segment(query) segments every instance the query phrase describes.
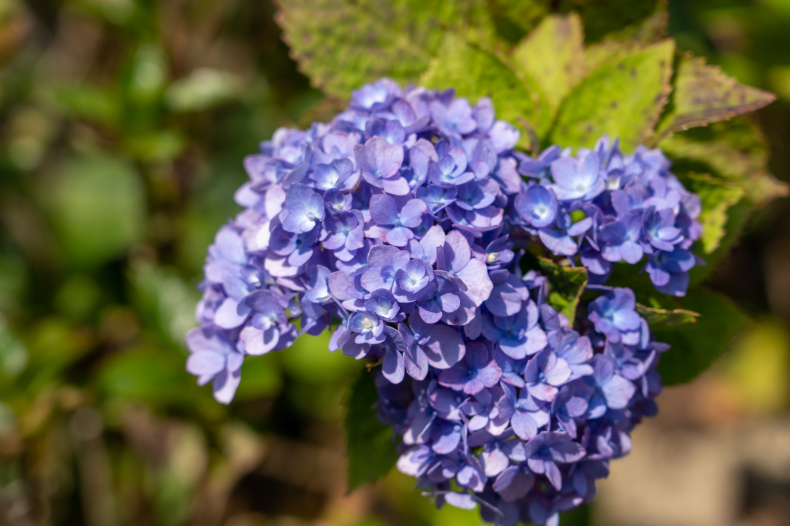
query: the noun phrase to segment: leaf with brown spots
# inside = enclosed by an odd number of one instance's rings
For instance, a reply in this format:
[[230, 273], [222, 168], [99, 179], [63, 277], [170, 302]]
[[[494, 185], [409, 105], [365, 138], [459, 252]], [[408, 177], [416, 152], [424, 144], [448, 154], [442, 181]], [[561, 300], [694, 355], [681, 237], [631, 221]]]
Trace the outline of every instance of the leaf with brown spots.
[[289, 44], [293, 58], [297, 60], [301, 70], [311, 78], [313, 85], [344, 100], [349, 99], [351, 90], [359, 88], [363, 84], [387, 76], [399, 82], [415, 82], [426, 69], [438, 49], [445, 31], [455, 31], [474, 40], [488, 41], [493, 38], [494, 28], [485, 5], [474, 0], [441, 0], [434, 2], [419, 0], [279, 0], [277, 20], [284, 33], [284, 40]]
[[583, 31], [580, 18], [576, 13], [566, 16], [549, 16], [514, 49], [513, 62], [518, 70], [526, 72], [540, 86], [553, 113], [571, 89], [583, 79], [585, 73], [583, 43]]
[[707, 65], [703, 58], [685, 56], [680, 59], [671, 110], [662, 120], [658, 128], [654, 143], [679, 131], [723, 120], [754, 111], [767, 105], [775, 100], [775, 96], [768, 92], [739, 84], [735, 79], [726, 75], [716, 66]]
[[613, 137], [619, 136], [624, 150], [628, 152], [651, 136], [669, 94], [674, 43], [671, 39], [630, 53], [597, 69], [572, 90], [560, 107], [555, 125], [550, 137], [553, 143], [574, 147], [591, 147], [601, 135], [608, 134]]

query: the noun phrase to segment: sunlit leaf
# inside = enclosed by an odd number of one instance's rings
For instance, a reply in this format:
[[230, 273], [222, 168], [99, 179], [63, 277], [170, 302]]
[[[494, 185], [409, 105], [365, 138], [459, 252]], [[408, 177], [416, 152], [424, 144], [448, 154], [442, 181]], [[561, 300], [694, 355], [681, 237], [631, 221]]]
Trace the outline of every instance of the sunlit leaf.
[[649, 138], [665, 103], [670, 89], [669, 82], [672, 70], [673, 40], [667, 40], [632, 53], [617, 61], [603, 66], [592, 73], [572, 90], [559, 109], [557, 121], [551, 134], [551, 142], [573, 147], [591, 147], [600, 136], [607, 134], [620, 137], [624, 150], [629, 151]]
[[739, 202], [745, 194], [744, 187], [716, 179], [708, 175], [696, 174], [691, 173], [684, 176], [682, 181], [687, 189], [700, 197], [702, 205], [702, 210], [698, 218], [703, 230], [700, 240], [704, 254], [709, 254], [718, 248], [726, 232], [725, 227], [728, 217], [728, 210]]
[[513, 53], [513, 60], [516, 68], [527, 73], [538, 84], [545, 96], [546, 101], [554, 112], [559, 107], [560, 103], [574, 86], [580, 82], [585, 73], [583, 45], [583, 31], [580, 18], [574, 14], [566, 16], [551, 16], [544, 19], [538, 27], [531, 32], [527, 38], [516, 47]]

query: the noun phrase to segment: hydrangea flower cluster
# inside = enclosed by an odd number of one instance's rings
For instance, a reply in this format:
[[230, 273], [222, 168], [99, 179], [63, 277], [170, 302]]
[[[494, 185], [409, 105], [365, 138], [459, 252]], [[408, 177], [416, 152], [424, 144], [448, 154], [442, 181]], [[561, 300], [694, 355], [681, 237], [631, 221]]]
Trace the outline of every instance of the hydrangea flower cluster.
[[448, 369], [431, 368], [427, 378], [393, 385], [381, 372], [377, 379], [379, 419], [391, 425], [402, 436], [402, 453], [396, 467], [402, 472], [418, 478], [418, 485], [440, 505], [446, 503], [470, 510], [480, 505], [483, 518], [501, 526], [514, 526], [520, 522], [557, 525], [560, 513], [590, 501], [595, 495], [595, 480], [609, 475], [609, 461], [627, 454], [631, 448], [629, 433], [642, 418], [658, 412], [653, 398], [662, 390], [656, 367], [660, 355], [669, 346], [651, 341], [648, 326], [635, 310], [635, 298], [631, 289], [613, 288], [586, 305], [587, 317], [577, 331], [569, 327], [567, 318], [542, 301], [546, 296], [546, 279], [524, 276], [522, 326], [532, 327], [531, 347], [524, 353], [514, 351], [512, 338], [497, 326], [498, 316], [484, 313], [482, 337], [466, 343], [464, 358]]
[[[216, 400], [227, 404], [235, 395], [244, 358], [287, 348], [300, 333], [317, 334], [333, 327], [329, 350], [378, 364], [379, 416], [401, 434], [404, 449], [397, 468], [418, 478], [421, 486], [441, 503], [470, 508], [480, 503], [484, 518], [506, 526], [522, 519], [546, 525], [557, 522], [557, 513], [588, 501], [595, 492], [594, 480], [607, 474], [609, 460], [629, 452], [628, 433], [642, 416], [653, 414], [660, 381], [655, 368], [662, 345], [651, 342], [648, 327], [636, 312], [633, 291], [603, 287], [614, 263], [647, 261], [645, 268], [658, 290], [682, 296], [695, 259], [688, 249], [700, 234], [698, 197], [684, 189], [661, 152], [641, 147], [626, 157], [606, 136], [591, 150], [570, 151], [551, 146], [535, 159], [515, 150], [520, 134], [512, 124], [496, 119], [491, 101], [484, 96], [473, 106], [453, 93], [401, 87], [386, 78], [353, 93], [349, 107], [327, 124], [314, 124], [308, 131], [281, 129], [244, 163], [250, 179], [234, 196], [245, 210], [219, 231], [209, 253], [197, 316], [201, 326], [188, 334], [188, 369], [202, 385], [211, 382]], [[575, 328], [546, 302], [548, 281], [536, 271], [521, 272], [521, 254], [537, 244], [586, 266], [604, 293], [581, 308]]]

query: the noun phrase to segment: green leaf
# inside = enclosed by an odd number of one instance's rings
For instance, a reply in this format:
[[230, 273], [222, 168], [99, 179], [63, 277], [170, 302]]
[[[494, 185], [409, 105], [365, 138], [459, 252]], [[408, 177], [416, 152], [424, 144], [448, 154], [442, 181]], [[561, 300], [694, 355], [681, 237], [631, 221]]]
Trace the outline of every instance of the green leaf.
[[700, 282], [714, 269], [716, 264], [736, 241], [754, 209], [771, 199], [788, 193], [788, 186], [774, 178], [767, 169], [768, 148], [759, 128], [747, 117], [739, 117], [729, 121], [714, 123], [706, 127], [695, 128], [678, 133], [661, 141], [659, 147], [674, 160], [672, 169], [683, 181], [689, 173], [709, 173], [720, 182], [733, 184], [745, 191], [745, 198], [730, 208], [723, 228], [724, 234], [719, 240], [717, 248], [703, 257], [708, 265], [696, 267], [691, 271], [692, 282]]
[[538, 261], [539, 270], [547, 277], [549, 284], [549, 295], [547, 299], [547, 303], [566, 316], [571, 326], [573, 326], [578, 303], [588, 279], [587, 269], [583, 267], [564, 267], [555, 263], [548, 259], [540, 257]]
[[72, 262], [82, 266], [89, 266], [101, 263], [123, 254], [143, 233], [145, 214], [144, 190], [138, 175], [132, 167], [121, 160], [104, 155], [92, 155], [73, 159], [67, 162], [42, 199], [48, 201], [54, 227]]
[[289, 45], [302, 70], [310, 77], [314, 85], [344, 100], [349, 97], [351, 90], [357, 89], [363, 84], [387, 76], [399, 82], [415, 82], [428, 67], [441, 42], [444, 30], [475, 34], [465, 26], [472, 20], [480, 32], [487, 33], [490, 22], [485, 4], [471, 0], [443, 0], [428, 3], [418, 0], [281, 0], [277, 20], [284, 31], [284, 39]]
[[749, 320], [730, 300], [721, 295], [701, 289], [692, 289], [683, 300], [683, 306], [701, 314], [697, 322], [670, 328], [660, 328], [653, 331], [653, 340], [671, 344], [670, 350], [664, 353], [659, 364], [659, 370], [665, 385], [674, 385], [690, 381], [711, 365], [726, 349], [735, 334], [745, 327]]
[[649, 307], [637, 303], [636, 308], [637, 311], [651, 327], [657, 325], [672, 326], [695, 322], [700, 315], [698, 313], [684, 309], [676, 309], [672, 310]]
[[754, 111], [776, 100], [773, 94], [754, 88], [741, 85], [734, 79], [726, 75], [716, 66], [706, 65], [704, 58], [684, 56], [680, 58], [672, 100], [671, 109], [664, 117], [658, 128], [655, 142], [682, 130], [723, 120]]
[[583, 79], [585, 72], [583, 41], [583, 31], [580, 18], [575, 13], [567, 16], [549, 16], [519, 44], [512, 53], [515, 66], [529, 75], [541, 88], [553, 113], [571, 89]]
[[668, 96], [674, 43], [671, 39], [631, 53], [617, 61], [600, 67], [574, 88], [560, 107], [556, 123], [551, 135], [551, 142], [573, 147], [591, 147], [601, 135], [619, 136], [624, 150], [629, 151], [646, 140], [651, 134]]
[[546, 132], [550, 123], [550, 116], [542, 95], [533, 82], [525, 75], [519, 75], [497, 57], [455, 35], [447, 34], [437, 56], [422, 78], [421, 84], [429, 88], [445, 89], [453, 87], [459, 96], [468, 97], [473, 105], [481, 96], [489, 96], [497, 111], [497, 117], [522, 127], [521, 141], [528, 141], [528, 135], [524, 132], [527, 125], [541, 136]]
[[724, 236], [728, 210], [739, 202], [745, 194], [745, 190], [740, 186], [716, 179], [708, 175], [691, 173], [684, 176], [681, 180], [686, 188], [700, 197], [702, 210], [698, 219], [704, 230], [700, 239], [704, 255], [711, 253], [719, 247], [721, 240]]
[[758, 127], [748, 117], [740, 117], [724, 122], [714, 123], [707, 127], [690, 129], [661, 140], [659, 147], [673, 159], [673, 169], [674, 173], [689, 172], [710, 173], [715, 176], [744, 187], [747, 196], [753, 204], [759, 206], [774, 198], [788, 194], [788, 185], [775, 179], [768, 170], [768, 146]]
[[346, 402], [347, 408], [345, 419], [348, 463], [348, 479], [349, 491], [352, 491], [387, 474], [395, 464], [398, 458], [392, 429], [378, 420], [375, 407], [378, 401], [378, 395], [375, 384], [375, 373], [368, 371], [363, 371], [350, 389]]

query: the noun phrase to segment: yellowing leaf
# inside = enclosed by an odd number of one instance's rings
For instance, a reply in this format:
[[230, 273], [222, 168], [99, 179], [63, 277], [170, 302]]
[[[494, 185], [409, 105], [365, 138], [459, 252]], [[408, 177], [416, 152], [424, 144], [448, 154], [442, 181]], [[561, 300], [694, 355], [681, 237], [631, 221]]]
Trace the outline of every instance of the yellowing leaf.
[[718, 67], [706, 64], [703, 58], [685, 56], [680, 59], [671, 110], [663, 119], [657, 131], [656, 141], [669, 136], [676, 132], [697, 126], [704, 126], [710, 123], [723, 120], [754, 111], [774, 101], [775, 95], [758, 89], [742, 85], [722, 72]]
[[650, 137], [669, 94], [674, 43], [671, 39], [628, 54], [621, 59], [600, 67], [574, 88], [560, 107], [555, 125], [551, 135], [551, 142], [572, 147], [591, 147], [601, 135], [619, 136], [625, 151], [629, 151]]
[[514, 49], [513, 60], [518, 69], [527, 73], [540, 86], [552, 111], [556, 111], [562, 101], [571, 89], [580, 82], [585, 73], [583, 43], [583, 31], [579, 16], [574, 14], [566, 16], [549, 16]]

